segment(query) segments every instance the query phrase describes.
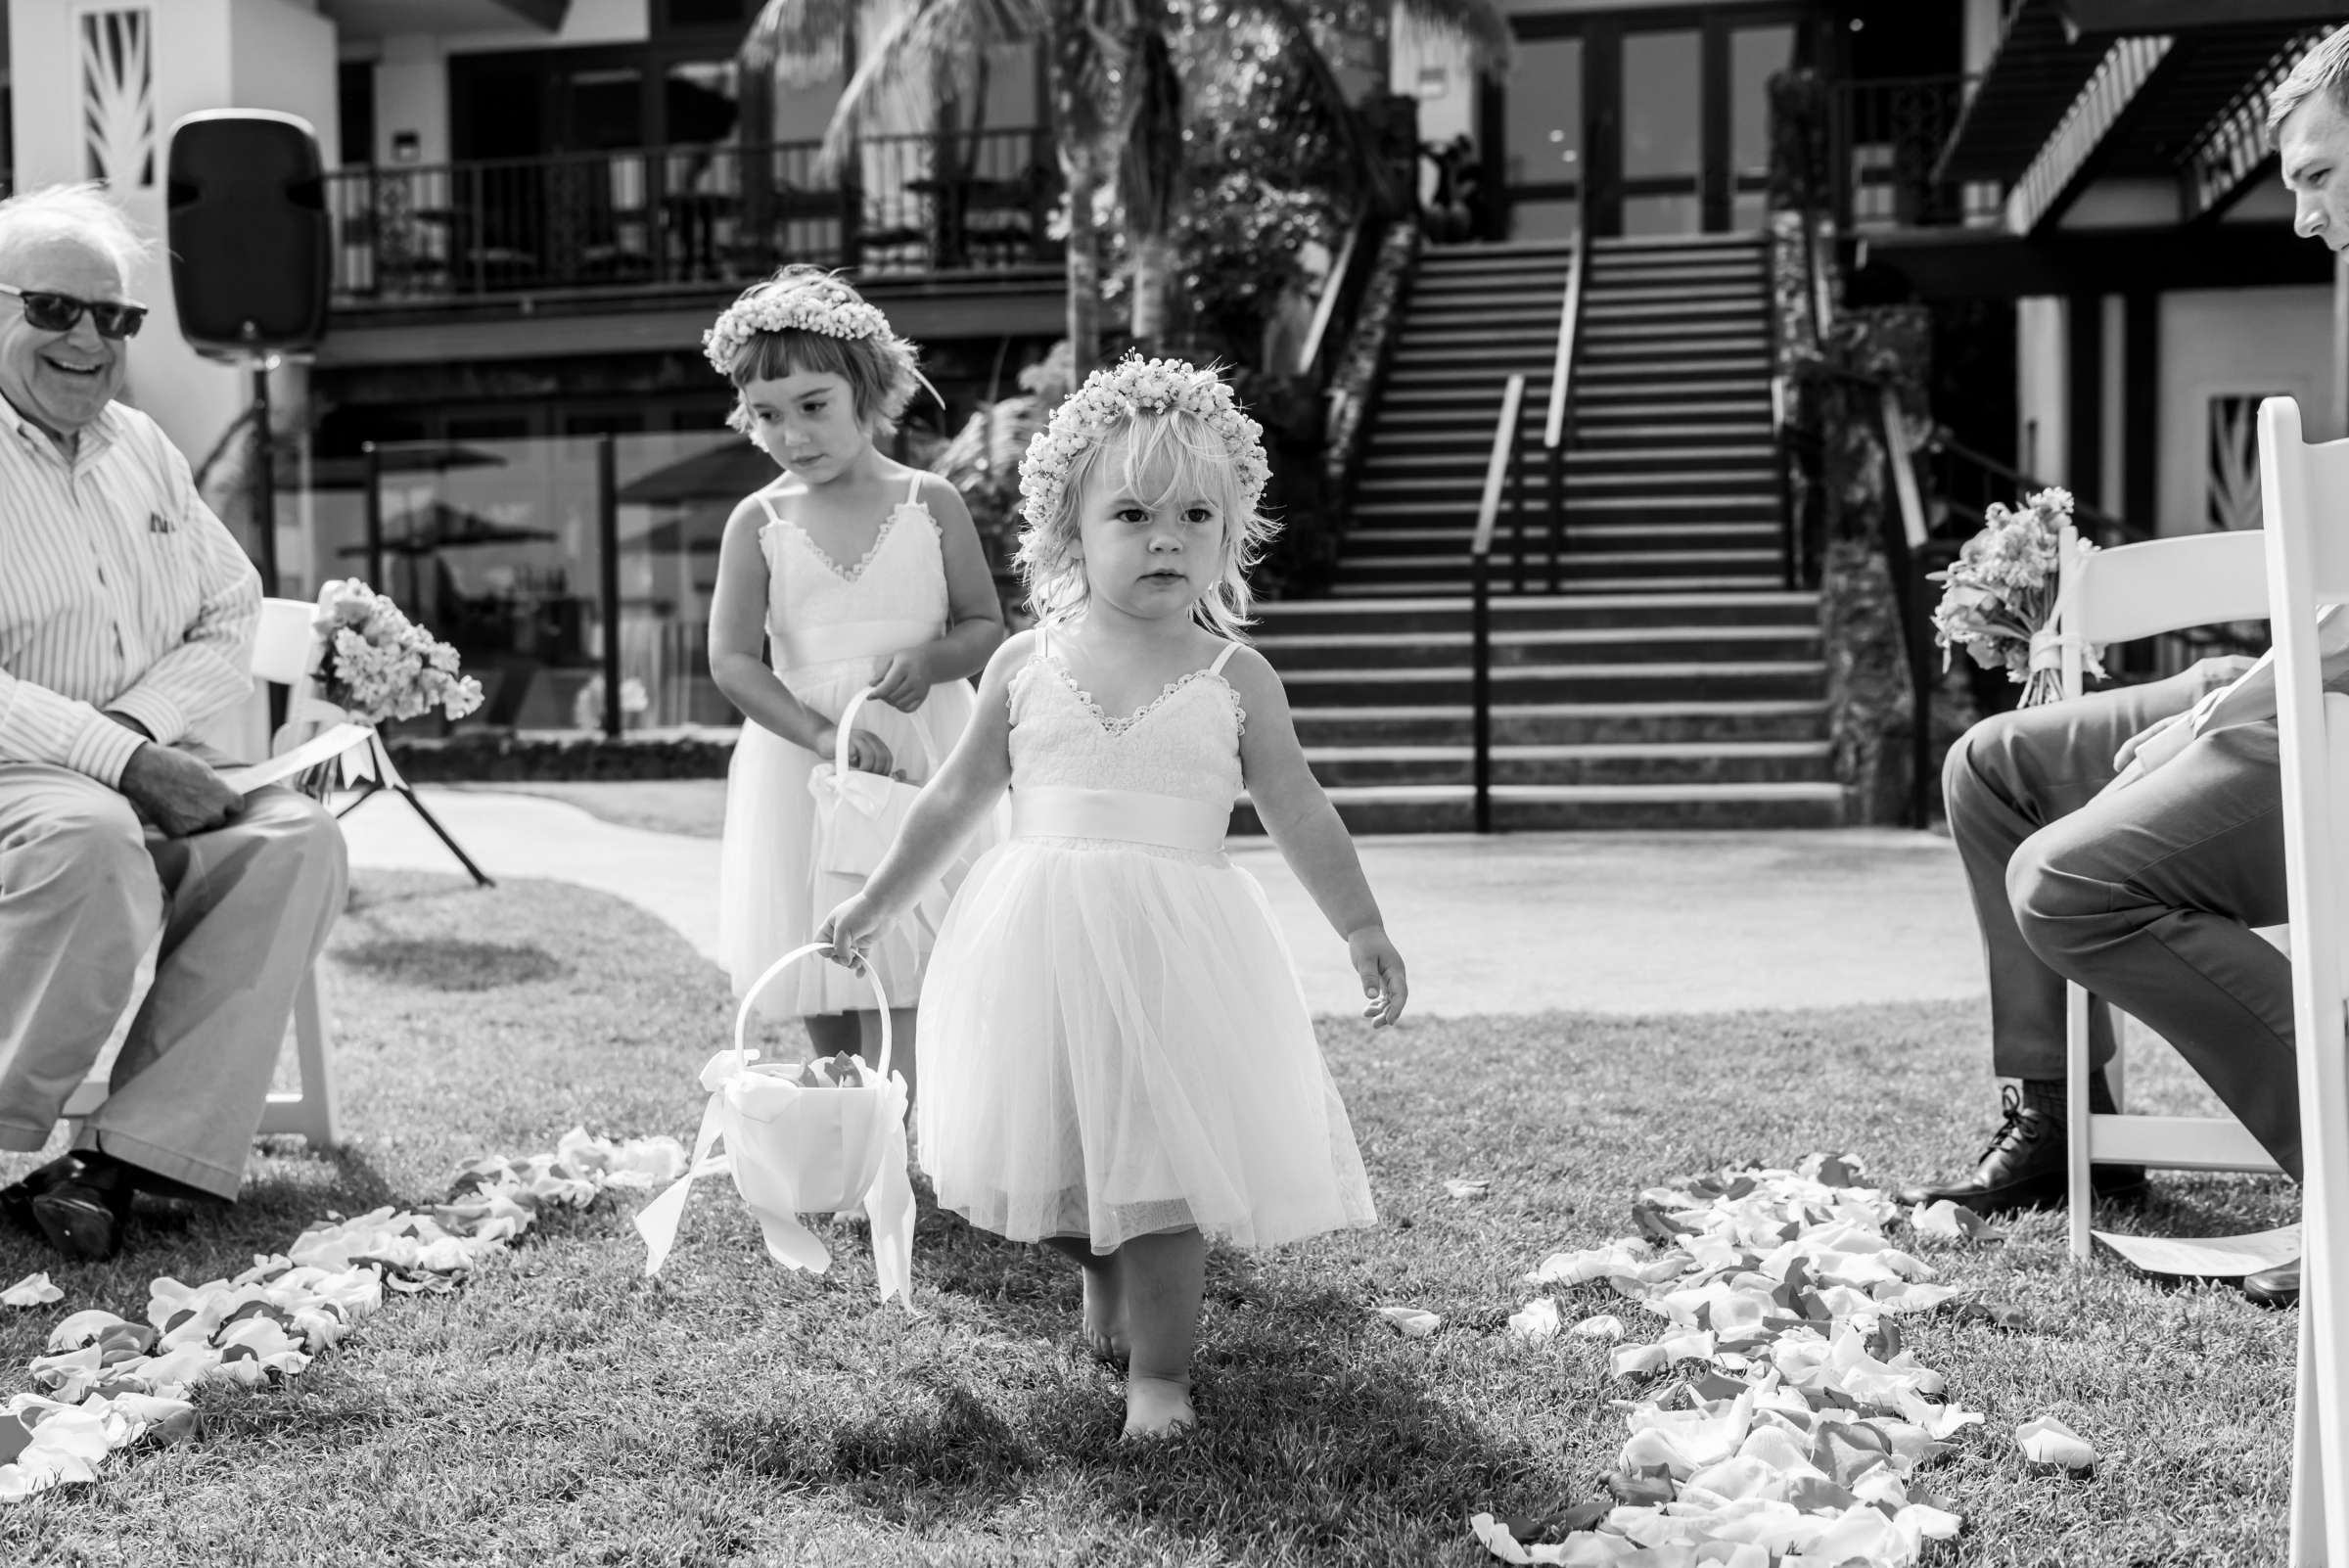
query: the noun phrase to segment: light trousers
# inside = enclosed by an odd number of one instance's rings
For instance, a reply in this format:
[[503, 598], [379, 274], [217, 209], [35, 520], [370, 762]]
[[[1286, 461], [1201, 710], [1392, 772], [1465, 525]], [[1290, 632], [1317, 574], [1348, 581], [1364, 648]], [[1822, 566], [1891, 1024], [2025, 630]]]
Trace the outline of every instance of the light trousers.
[[2114, 1051], [2109, 1004], [2135, 1017], [2174, 1045], [2282, 1168], [2297, 1180], [2301, 1160], [2288, 959], [2253, 929], [2286, 921], [2278, 736], [2272, 721], [2205, 734], [2161, 767], [2109, 795], [2114, 754], [2133, 735], [2232, 680], [2248, 659], [2209, 660], [2167, 681], [2108, 690], [1983, 720], [1954, 745], [1944, 767], [1945, 803], [1984, 943], [1991, 994], [1994, 1071], [2013, 1078], [2059, 1081], [2064, 1075], [2065, 981], [2077, 982], [2100, 1000], [2092, 1018], [2092, 1062], [2101, 1066]]
[[238, 818], [217, 831], [172, 840], [145, 826], [124, 795], [74, 771], [43, 764], [0, 762], [0, 1149], [38, 1150], [127, 1007], [141, 959], [160, 937], [154, 979], [112, 1068], [110, 1096], [84, 1128], [78, 1141], [211, 1194], [235, 1197], [260, 1118], [298, 989], [344, 905], [347, 859], [338, 824], [317, 803], [278, 787], [255, 792]]

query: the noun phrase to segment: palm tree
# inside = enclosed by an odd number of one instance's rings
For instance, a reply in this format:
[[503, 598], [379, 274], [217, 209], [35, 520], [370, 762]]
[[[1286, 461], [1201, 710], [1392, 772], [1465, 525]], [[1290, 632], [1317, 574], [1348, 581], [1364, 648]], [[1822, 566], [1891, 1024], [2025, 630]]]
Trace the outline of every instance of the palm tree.
[[[1170, 38], [1178, 23], [1216, 25], [1209, 0], [912, 0], [866, 52], [853, 49], [853, 25], [861, 0], [766, 0], [746, 38], [742, 57], [747, 69], [806, 81], [837, 70], [846, 38], [856, 65], [826, 133], [821, 161], [828, 169], [841, 167], [858, 130], [892, 95], [914, 87], [935, 97], [961, 96], [991, 46], [1040, 43], [1067, 198], [1067, 333], [1078, 366], [1090, 366], [1100, 357], [1100, 250], [1095, 200], [1107, 189], [1120, 196], [1135, 259], [1134, 336], [1151, 339], [1164, 331], [1174, 222], [1183, 201], [1182, 85]], [[1331, 64], [1313, 35], [1309, 12], [1298, 0], [1224, 0], [1221, 22], [1248, 17], [1281, 28], [1307, 73], [1327, 95], [1340, 134], [1359, 152], [1367, 184], [1386, 177], [1359, 136]], [[1511, 32], [1497, 0], [1403, 0], [1412, 19], [1462, 39], [1477, 63], [1493, 69], [1509, 60]]]

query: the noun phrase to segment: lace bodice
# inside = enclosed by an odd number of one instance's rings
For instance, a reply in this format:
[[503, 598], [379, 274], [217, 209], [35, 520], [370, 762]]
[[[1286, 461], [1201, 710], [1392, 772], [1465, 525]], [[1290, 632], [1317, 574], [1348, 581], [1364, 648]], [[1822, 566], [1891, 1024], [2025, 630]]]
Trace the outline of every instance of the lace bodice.
[[1168, 685], [1159, 697], [1131, 715], [1110, 719], [1049, 652], [1041, 647], [1012, 675], [1008, 692], [1012, 786], [1111, 789], [1163, 794], [1228, 807], [1244, 788], [1238, 747], [1246, 716], [1237, 693], [1218, 669], [1200, 669]]
[[916, 498], [922, 476], [916, 474], [903, 500], [892, 509], [863, 559], [850, 564], [833, 560], [763, 491], [759, 497], [769, 516], [759, 536], [768, 575], [767, 627], [777, 670], [788, 672], [837, 662], [824, 634], [827, 627], [898, 624], [904, 629], [899, 645], [909, 645], [940, 635], [948, 623], [949, 600], [938, 527], [927, 506]]

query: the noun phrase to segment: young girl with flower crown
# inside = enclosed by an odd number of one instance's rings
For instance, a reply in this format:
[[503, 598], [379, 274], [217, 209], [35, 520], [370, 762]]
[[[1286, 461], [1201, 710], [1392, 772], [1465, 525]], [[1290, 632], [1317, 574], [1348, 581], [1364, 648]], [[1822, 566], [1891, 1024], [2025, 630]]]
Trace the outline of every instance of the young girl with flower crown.
[[1167, 1434], [1194, 1423], [1188, 1379], [1209, 1236], [1261, 1247], [1374, 1221], [1364, 1170], [1263, 891], [1221, 852], [1228, 813], [1244, 787], [1271, 839], [1347, 944], [1376, 1026], [1402, 1014], [1406, 981], [1346, 830], [1307, 766], [1278, 678], [1264, 658], [1235, 639], [1250, 602], [1245, 573], [1271, 528], [1258, 510], [1268, 473], [1258, 432], [1215, 374], [1173, 360], [1133, 360], [1090, 377], [1034, 440], [1020, 472], [1025, 523], [1018, 561], [1041, 623], [1008, 640], [986, 669], [973, 720], [864, 889], [835, 909], [818, 938], [848, 962], [954, 856], [1008, 785], [1013, 836], [974, 867], [947, 915], [922, 994], [931, 1084], [917, 1111], [922, 1159], [943, 1205], [1008, 1238], [1048, 1242], [1082, 1266], [1085, 1337], [1104, 1360], [1128, 1359], [1126, 1435]]
[[[851, 726], [851, 767], [923, 782], [941, 766], [973, 713], [969, 676], [982, 669], [1002, 639], [1000, 604], [968, 510], [947, 481], [890, 461], [873, 442], [893, 430], [919, 380], [915, 348], [847, 284], [811, 267], [793, 266], [744, 292], [704, 336], [708, 358], [739, 391], [729, 421], [780, 467], [779, 478], [736, 506], [723, 534], [710, 624], [710, 664], [714, 682], [747, 717], [730, 768], [719, 889], [719, 947], [739, 996], [781, 953], [799, 945], [849, 887], [813, 863], [811, 769], [835, 757], [836, 721], [856, 692], [871, 691]], [[821, 964], [795, 966], [760, 995], [762, 1012], [802, 1017], [818, 1052], [859, 1051], [879, 1036], [865, 982]], [[868, 954], [889, 998], [913, 1001], [933, 939], [968, 859], [944, 856], [900, 898], [901, 913]], [[894, 1013], [895, 1062], [915, 1084], [913, 1010]]]

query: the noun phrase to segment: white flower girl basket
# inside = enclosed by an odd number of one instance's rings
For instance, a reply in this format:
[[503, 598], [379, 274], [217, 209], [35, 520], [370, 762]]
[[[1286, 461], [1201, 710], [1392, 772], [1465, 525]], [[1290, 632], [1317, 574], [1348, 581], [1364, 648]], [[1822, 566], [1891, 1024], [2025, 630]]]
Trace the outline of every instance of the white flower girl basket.
[[[881, 1300], [894, 1295], [910, 1307], [910, 1259], [915, 1207], [907, 1171], [906, 1114], [909, 1096], [902, 1077], [893, 1074], [889, 1001], [867, 967], [881, 1020], [882, 1044], [878, 1069], [856, 1060], [857, 1084], [811, 1086], [800, 1083], [800, 1065], [757, 1062], [758, 1052], [744, 1043], [753, 1006], [761, 991], [790, 965], [830, 950], [813, 943], [782, 955], [748, 989], [737, 1011], [733, 1047], [714, 1055], [699, 1077], [710, 1097], [686, 1175], [638, 1212], [635, 1223], [648, 1244], [647, 1275], [658, 1272], [675, 1241], [692, 1179], [730, 1170], [740, 1196], [761, 1226], [768, 1253], [780, 1264], [820, 1273], [829, 1268], [830, 1252], [799, 1220], [800, 1214], [863, 1210], [869, 1219]], [[721, 1139], [726, 1153], [712, 1154]]]
[[822, 873], [852, 878], [857, 886], [876, 869], [922, 787], [878, 773], [851, 770], [849, 760], [853, 720], [872, 693], [869, 688], [852, 695], [837, 720], [835, 754], [831, 764], [820, 763], [810, 770], [809, 788], [816, 804], [811, 844], [812, 862]]

